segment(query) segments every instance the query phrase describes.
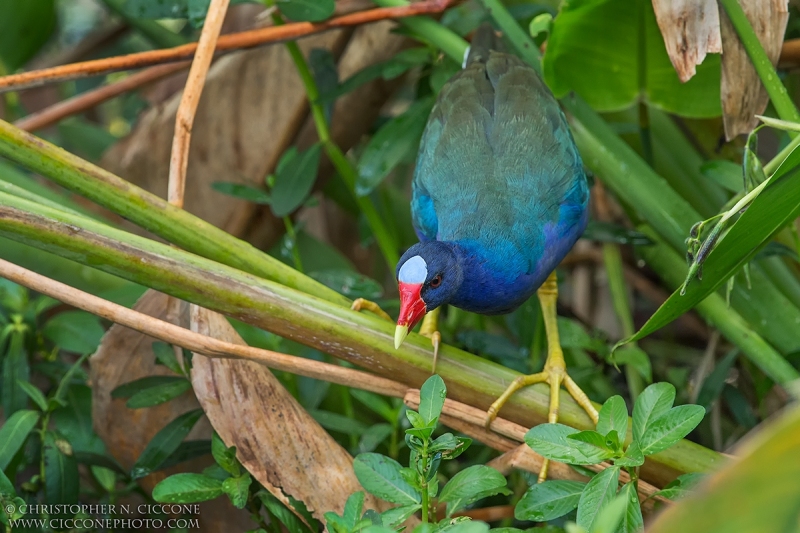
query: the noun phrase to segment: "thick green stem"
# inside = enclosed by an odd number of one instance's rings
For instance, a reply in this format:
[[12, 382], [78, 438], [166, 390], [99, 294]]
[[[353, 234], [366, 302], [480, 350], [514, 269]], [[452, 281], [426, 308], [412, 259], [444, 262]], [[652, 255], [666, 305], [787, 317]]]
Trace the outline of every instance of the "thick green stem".
[[[209, 260], [179, 249], [22, 199], [0, 193], [0, 234], [72, 259], [238, 319], [349, 361], [358, 366], [417, 388], [430, 376], [430, 340], [412, 332], [399, 350], [394, 349], [394, 325], [369, 314], [357, 313], [319, 298]], [[487, 408], [520, 373], [444, 344], [440, 350], [438, 372], [447, 383], [448, 397], [483, 409]], [[706, 471], [715, 467], [722, 459], [717, 453], [687, 441], [683, 442], [653, 457], [647, 466], [645, 478], [654, 483], [664, 483], [680, 472]], [[515, 394], [500, 415], [529, 427], [547, 420], [550, 393], [545, 385], [536, 385]], [[569, 396], [563, 394], [560, 409], [560, 421], [578, 428], [589, 429], [594, 426], [584, 412]]]
[[243, 241], [150, 193], [56, 146], [0, 120], [0, 155], [53, 180], [60, 185], [114, 212], [156, 235], [182, 248], [219, 262], [318, 296], [332, 302], [349, 306], [349, 300], [322, 284], [302, 274]]
[[[398, 246], [393, 237], [389, 232], [370, 198], [366, 196], [359, 196], [356, 191], [357, 172], [345, 155], [332, 139], [323, 107], [319, 103], [319, 91], [310, 68], [297, 43], [293, 41], [288, 41], [286, 46], [295, 64], [305, 88], [310, 104], [312, 115], [320, 141], [332, 163], [354, 197], [373, 234], [387, 264], [392, 272], [399, 260]], [[282, 24], [283, 20], [277, 14], [272, 17], [277, 24]]]
[[[789, 96], [787, 91], [753, 29], [738, 0], [719, 0], [738, 35], [740, 40], [763, 84], [780, 118], [787, 121], [800, 122], [800, 114]], [[789, 136], [793, 138], [798, 136], [797, 132], [788, 131]]]

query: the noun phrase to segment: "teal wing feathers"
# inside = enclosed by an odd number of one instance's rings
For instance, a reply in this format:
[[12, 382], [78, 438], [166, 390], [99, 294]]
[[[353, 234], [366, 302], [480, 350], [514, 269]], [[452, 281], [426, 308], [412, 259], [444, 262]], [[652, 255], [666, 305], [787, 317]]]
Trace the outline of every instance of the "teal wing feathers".
[[421, 143], [413, 185], [412, 212], [415, 226], [422, 238], [475, 243], [504, 261], [504, 268], [523, 273], [532, 273], [553, 239], [570, 234], [573, 226], [584, 224], [588, 191], [581, 161], [563, 114], [554, 98], [535, 71], [515, 56], [492, 51], [471, 55], [467, 66], [444, 86], [432, 111]]

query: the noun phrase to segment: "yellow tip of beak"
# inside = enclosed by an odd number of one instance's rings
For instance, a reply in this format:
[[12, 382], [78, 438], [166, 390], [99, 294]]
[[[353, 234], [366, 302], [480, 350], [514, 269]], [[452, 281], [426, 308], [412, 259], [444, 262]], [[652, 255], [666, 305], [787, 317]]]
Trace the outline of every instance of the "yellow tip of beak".
[[399, 349], [408, 334], [409, 330], [407, 326], [397, 325], [394, 338], [395, 342], [395, 349]]

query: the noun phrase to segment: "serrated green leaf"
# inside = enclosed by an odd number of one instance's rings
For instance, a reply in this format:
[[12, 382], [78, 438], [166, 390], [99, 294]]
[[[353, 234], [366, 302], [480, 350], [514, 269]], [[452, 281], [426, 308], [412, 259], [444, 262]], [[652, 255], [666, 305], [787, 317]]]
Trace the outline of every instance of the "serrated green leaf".
[[697, 405], [683, 405], [671, 409], [647, 426], [647, 428], [639, 441], [639, 445], [643, 454], [647, 456], [663, 451], [678, 442], [692, 431], [702, 420], [705, 414], [705, 409]]
[[640, 441], [650, 424], [659, 417], [668, 412], [674, 403], [676, 391], [674, 386], [669, 383], [663, 382], [650, 385], [642, 392], [635, 402], [632, 416], [633, 438], [636, 441]]
[[411, 486], [401, 475], [401, 465], [392, 459], [375, 453], [359, 454], [354, 461], [354, 470], [357, 478], [366, 491], [388, 502], [403, 505], [413, 505], [421, 502], [421, 496], [418, 490]]
[[579, 430], [560, 424], [541, 424], [528, 431], [525, 436], [525, 441], [533, 450], [549, 459], [571, 464], [582, 465], [595, 464], [603, 461], [613, 456], [613, 452], [596, 447], [578, 440], [567, 438], [571, 435], [578, 434]]
[[31, 410], [19, 410], [10, 416], [0, 427], [0, 471], [5, 470], [39, 420], [40, 416], [38, 412]]
[[538, 522], [546, 522], [561, 517], [576, 508], [586, 483], [567, 480], [549, 480], [531, 486], [518, 503], [515, 509], [515, 517], [519, 520], [528, 520]]
[[620, 469], [617, 465], [606, 469], [595, 475], [586, 485], [579, 500], [577, 517], [576, 521], [578, 525], [590, 531], [601, 510], [613, 499], [617, 492]]
[[192, 503], [205, 501], [213, 499], [223, 494], [222, 481], [201, 474], [193, 473], [179, 473], [166, 478], [157, 484], [153, 489], [152, 496], [156, 502], [165, 503]]
[[178, 447], [204, 413], [201, 408], [182, 414], [169, 423], [157, 433], [144, 449], [131, 470], [131, 478], [136, 479], [144, 477], [159, 468], [165, 459], [171, 455]]
[[446, 397], [446, 387], [441, 377], [435, 374], [426, 380], [420, 390], [420, 397], [419, 414], [425, 421], [427, 425], [438, 419], [441, 413]]

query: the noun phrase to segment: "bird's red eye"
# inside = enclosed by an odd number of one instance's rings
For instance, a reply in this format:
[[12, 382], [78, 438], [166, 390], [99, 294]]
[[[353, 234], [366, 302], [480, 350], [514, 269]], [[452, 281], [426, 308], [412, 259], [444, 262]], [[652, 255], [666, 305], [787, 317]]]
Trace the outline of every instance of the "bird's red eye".
[[441, 285], [442, 280], [442, 276], [440, 275], [436, 275], [430, 282], [430, 287], [435, 288], [436, 288]]

